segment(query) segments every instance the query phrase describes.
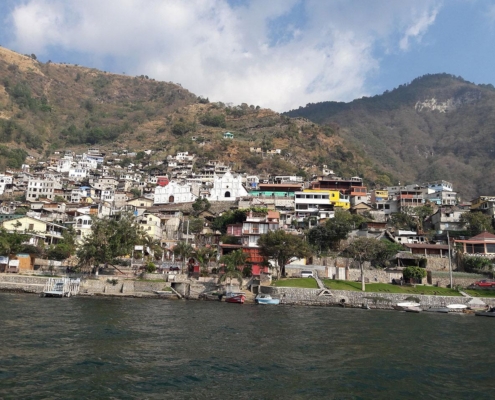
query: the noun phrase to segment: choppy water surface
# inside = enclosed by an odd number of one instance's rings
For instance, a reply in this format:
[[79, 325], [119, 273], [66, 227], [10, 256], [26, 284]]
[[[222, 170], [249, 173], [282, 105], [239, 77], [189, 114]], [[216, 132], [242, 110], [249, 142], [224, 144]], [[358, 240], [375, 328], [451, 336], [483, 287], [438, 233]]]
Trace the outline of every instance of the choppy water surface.
[[273, 399], [340, 398], [344, 399], [453, 398], [489, 399], [495, 397], [495, 319], [460, 315], [413, 314], [385, 311], [303, 307], [242, 305], [208, 302], [132, 299], [85, 298], [58, 299], [40, 298], [35, 296], [3, 293], [0, 298], [0, 398], [61, 399]]

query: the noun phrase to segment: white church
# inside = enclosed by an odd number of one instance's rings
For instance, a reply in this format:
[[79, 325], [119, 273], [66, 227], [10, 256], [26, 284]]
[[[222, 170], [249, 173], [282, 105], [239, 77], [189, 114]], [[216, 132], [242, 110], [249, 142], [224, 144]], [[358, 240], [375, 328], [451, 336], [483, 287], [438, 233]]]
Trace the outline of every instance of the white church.
[[181, 184], [174, 181], [170, 181], [166, 186], [158, 186], [155, 188], [154, 199], [154, 204], [164, 204], [183, 203], [194, 202], [196, 199], [198, 197], [191, 192], [191, 185], [187, 184]]
[[234, 177], [229, 170], [222, 177], [215, 175], [213, 183], [213, 186], [207, 199], [210, 201], [233, 201], [240, 197], [248, 196], [248, 193], [242, 184], [242, 177], [239, 175]]

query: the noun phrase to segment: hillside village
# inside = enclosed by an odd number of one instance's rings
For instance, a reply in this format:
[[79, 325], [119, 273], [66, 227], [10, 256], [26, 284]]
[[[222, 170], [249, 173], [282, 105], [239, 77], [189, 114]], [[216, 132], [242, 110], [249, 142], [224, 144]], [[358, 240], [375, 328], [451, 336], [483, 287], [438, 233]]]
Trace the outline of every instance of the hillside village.
[[[428, 277], [424, 282], [448, 285], [443, 273], [448, 269], [449, 249], [446, 232], [451, 232], [465, 253], [491, 255], [495, 236], [487, 233], [470, 241], [465, 235], [467, 229], [461, 215], [479, 210], [493, 218], [495, 197], [481, 197], [470, 202], [461, 202], [451, 183], [442, 181], [403, 186], [398, 185], [369, 190], [360, 177], [338, 177], [324, 165], [319, 174], [306, 181], [300, 176], [261, 176], [233, 173], [230, 166], [211, 159], [199, 169], [194, 167], [196, 156], [185, 151], [169, 155], [162, 161], [146, 162], [153, 152], [149, 150], [140, 152], [116, 151], [106, 154], [94, 147], [81, 154], [71, 151], [57, 152], [46, 161], [27, 160], [20, 170], [7, 170], [0, 177], [1, 212], [0, 217], [3, 231], [26, 234], [30, 245], [38, 249], [36, 254], [0, 254], [0, 272], [41, 272], [56, 266], [61, 270], [77, 270], [78, 262], [73, 253], [65, 259], [51, 260], [42, 250], [61, 242], [70, 231], [79, 247], [91, 234], [96, 219], [117, 219], [124, 214], [131, 214], [151, 243], [158, 244], [160, 250], [155, 258], [150, 247], [135, 246], [136, 253], [126, 255], [128, 267], [136, 273], [146, 265], [144, 253], [149, 255], [161, 272], [182, 259], [176, 248], [186, 243], [197, 249], [204, 247], [215, 249], [216, 261], [236, 250], [242, 250], [249, 273], [255, 276], [275, 274], [275, 265], [260, 253], [258, 241], [263, 234], [279, 230], [301, 238], [307, 237], [309, 232], [343, 212], [361, 217], [359, 226], [354, 226], [347, 236], [347, 242], [360, 237], [382, 239], [401, 246], [399, 254], [395, 255], [395, 268], [389, 273], [378, 273], [370, 268], [365, 279], [388, 282], [399, 277], [397, 266], [420, 265], [419, 259], [427, 259]], [[314, 246], [312, 256], [288, 261], [287, 274], [298, 276], [301, 270], [311, 265], [328, 278], [358, 279], [358, 271], [349, 273], [349, 263], [339, 264], [341, 246], [323, 255]], [[247, 210], [244, 219], [220, 228], [214, 221], [232, 210]], [[204, 275], [193, 253], [187, 254], [189, 276]], [[409, 215], [417, 229], [408, 229], [396, 223], [397, 215]], [[430, 210], [425, 216], [414, 212], [425, 205]], [[129, 162], [124, 168], [120, 165], [123, 158]], [[476, 274], [468, 283], [478, 279]]]

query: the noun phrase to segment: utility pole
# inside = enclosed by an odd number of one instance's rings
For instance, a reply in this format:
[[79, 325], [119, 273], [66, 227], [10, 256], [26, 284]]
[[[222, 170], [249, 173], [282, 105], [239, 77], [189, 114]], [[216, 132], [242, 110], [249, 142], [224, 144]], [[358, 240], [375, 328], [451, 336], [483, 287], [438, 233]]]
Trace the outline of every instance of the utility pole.
[[449, 235], [449, 231], [447, 231], [448, 248], [449, 260], [449, 265], [450, 283], [450, 287], [452, 290], [453, 286], [453, 276], [452, 269], [451, 254], [450, 239]]
[[188, 218], [187, 222], [187, 226], [186, 237], [186, 243], [188, 243], [189, 235], [189, 222], [190, 222]]

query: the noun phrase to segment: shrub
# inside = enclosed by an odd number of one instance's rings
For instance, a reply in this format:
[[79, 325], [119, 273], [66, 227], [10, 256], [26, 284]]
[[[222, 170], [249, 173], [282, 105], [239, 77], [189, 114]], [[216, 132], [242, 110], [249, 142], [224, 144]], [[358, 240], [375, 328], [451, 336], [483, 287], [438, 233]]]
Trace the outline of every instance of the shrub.
[[409, 266], [411, 267], [406, 267], [403, 271], [403, 272], [404, 279], [416, 279], [420, 280], [426, 277], [427, 273], [425, 269], [424, 269], [420, 267]]
[[157, 268], [155, 264], [153, 262], [149, 262], [146, 266], [146, 269], [145, 269], [147, 273], [153, 273], [155, 272]]
[[463, 264], [465, 272], [476, 272], [474, 273], [482, 272], [486, 272], [491, 270], [492, 260], [488, 259], [484, 257], [476, 256], [467, 256], [463, 258]]

